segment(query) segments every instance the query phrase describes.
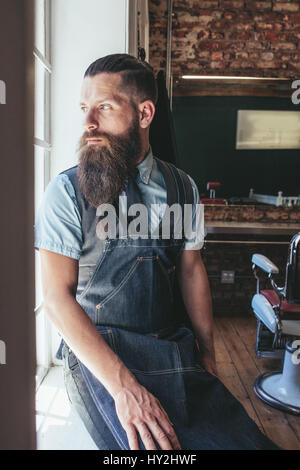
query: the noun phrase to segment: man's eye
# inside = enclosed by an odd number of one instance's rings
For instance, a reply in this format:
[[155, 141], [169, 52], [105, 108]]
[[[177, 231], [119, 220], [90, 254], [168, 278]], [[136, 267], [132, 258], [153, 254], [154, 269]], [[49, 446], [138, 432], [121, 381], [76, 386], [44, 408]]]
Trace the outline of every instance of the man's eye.
[[81, 107], [81, 111], [84, 113], [88, 112], [87, 111], [87, 108], [85, 107]]
[[110, 109], [110, 105], [104, 104], [102, 105], [101, 106], [100, 104], [99, 109], [101, 109], [105, 110]]

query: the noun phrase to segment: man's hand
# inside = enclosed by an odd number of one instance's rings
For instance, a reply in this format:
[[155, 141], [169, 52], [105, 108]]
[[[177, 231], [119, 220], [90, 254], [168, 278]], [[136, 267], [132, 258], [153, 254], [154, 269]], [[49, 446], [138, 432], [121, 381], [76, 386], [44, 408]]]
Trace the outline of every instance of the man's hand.
[[217, 377], [217, 368], [215, 358], [210, 355], [204, 355], [202, 358], [202, 362], [203, 366], [206, 370], [208, 372], [213, 375]]
[[205, 368], [206, 371], [213, 375], [217, 377], [217, 370], [214, 347], [210, 350], [204, 350], [206, 349], [200, 347], [199, 343], [200, 342], [196, 340], [196, 360], [198, 364]]
[[142, 386], [138, 384], [136, 386], [122, 390], [114, 397], [115, 401], [116, 411], [121, 424], [127, 435], [129, 445], [131, 450], [139, 450], [137, 431], [146, 449], [147, 450], [157, 450], [153, 440], [153, 436], [162, 450], [180, 450], [181, 448], [173, 427], [169, 419], [167, 414], [158, 400]]

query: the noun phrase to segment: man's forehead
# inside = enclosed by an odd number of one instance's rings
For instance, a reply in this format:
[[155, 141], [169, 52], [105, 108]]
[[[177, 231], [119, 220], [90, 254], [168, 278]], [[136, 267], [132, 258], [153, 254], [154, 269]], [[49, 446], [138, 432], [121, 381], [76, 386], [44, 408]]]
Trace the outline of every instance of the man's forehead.
[[100, 73], [94, 76], [89, 76], [85, 77], [82, 84], [81, 93], [81, 101], [109, 99], [117, 101], [129, 101], [129, 99], [125, 93], [121, 91], [121, 86], [122, 78], [120, 74], [116, 73]]

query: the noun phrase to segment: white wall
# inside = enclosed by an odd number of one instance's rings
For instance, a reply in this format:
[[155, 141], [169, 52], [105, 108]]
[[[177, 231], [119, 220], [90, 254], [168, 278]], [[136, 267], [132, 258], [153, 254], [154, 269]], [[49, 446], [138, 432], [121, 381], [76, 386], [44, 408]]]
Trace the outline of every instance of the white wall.
[[51, 179], [61, 171], [75, 165], [77, 161], [76, 152], [77, 143], [82, 133], [81, 122], [81, 114], [79, 107], [81, 82], [85, 71], [89, 64], [98, 58], [113, 53], [123, 53], [127, 51], [128, 0], [52, 0], [52, 59], [53, 71], [51, 84], [52, 88], [51, 95], [52, 114], [51, 118], [53, 151], [51, 159]]

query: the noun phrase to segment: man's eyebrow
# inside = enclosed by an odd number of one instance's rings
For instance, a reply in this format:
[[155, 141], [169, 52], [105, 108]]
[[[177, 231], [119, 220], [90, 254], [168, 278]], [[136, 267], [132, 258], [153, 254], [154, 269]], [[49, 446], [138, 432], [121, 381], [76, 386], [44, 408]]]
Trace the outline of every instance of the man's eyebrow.
[[[104, 96], [96, 100], [96, 103], [100, 104], [99, 103], [107, 101], [114, 101], [117, 103], [119, 103], [125, 101], [125, 98], [120, 94], [116, 94], [112, 93], [114, 94]], [[80, 101], [80, 106], [82, 106], [86, 104], [83, 100], [81, 103]]]

